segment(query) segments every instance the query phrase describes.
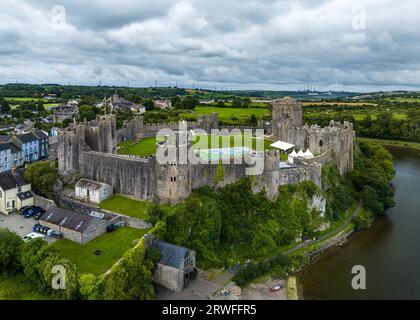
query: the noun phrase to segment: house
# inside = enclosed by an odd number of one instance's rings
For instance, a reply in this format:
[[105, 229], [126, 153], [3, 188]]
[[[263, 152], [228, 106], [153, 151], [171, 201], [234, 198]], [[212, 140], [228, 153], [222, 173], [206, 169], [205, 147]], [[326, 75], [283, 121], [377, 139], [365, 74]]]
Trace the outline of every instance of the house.
[[196, 254], [193, 250], [158, 240], [154, 241], [154, 242], [154, 247], [160, 250], [160, 260], [157, 264], [154, 276], [154, 282], [161, 286], [174, 291], [179, 292], [183, 289], [186, 281], [196, 273]]
[[51, 110], [53, 113], [53, 122], [56, 123], [62, 123], [64, 120], [69, 119], [73, 120], [77, 115], [78, 113], [78, 108], [77, 104], [68, 104], [66, 105], [62, 105], [51, 108]]
[[78, 183], [76, 184], [75, 189], [75, 194], [76, 198], [84, 201], [98, 204], [113, 195], [113, 187], [107, 184], [99, 182], [89, 180], [85, 179], [80, 179]]
[[22, 134], [12, 135], [12, 141], [22, 152], [22, 159], [24, 163], [26, 162], [31, 163], [48, 157], [48, 134], [41, 130], [37, 130]]
[[90, 216], [81, 214], [71, 211], [56, 207], [52, 207], [40, 217], [39, 221], [42, 226], [48, 227], [54, 231], [62, 233], [63, 237], [70, 240], [83, 244], [85, 244], [94, 239], [104, 234], [109, 223], [108, 221]]
[[31, 191], [31, 184], [25, 182], [23, 175], [24, 169], [13, 169], [13, 170], [1, 173], [0, 174], [0, 212], [4, 214], [8, 214], [17, 209], [18, 210], [25, 206], [32, 206], [34, 202], [33, 199], [33, 195]]
[[11, 142], [3, 142], [3, 144], [0, 140], [0, 172], [10, 171], [13, 167], [18, 167], [23, 165], [22, 158], [22, 151], [16, 145]]

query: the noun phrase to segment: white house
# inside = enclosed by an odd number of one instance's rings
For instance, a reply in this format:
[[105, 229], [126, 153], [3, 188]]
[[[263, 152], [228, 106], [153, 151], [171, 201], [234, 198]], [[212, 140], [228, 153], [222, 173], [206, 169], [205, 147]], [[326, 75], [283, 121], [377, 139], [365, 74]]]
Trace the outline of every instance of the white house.
[[23, 175], [24, 169], [14, 169], [11, 171], [0, 173], [0, 212], [4, 214], [8, 214], [16, 209], [18, 210], [25, 206], [32, 206], [34, 202], [33, 199], [33, 195], [31, 191], [31, 184], [25, 182]]
[[104, 183], [93, 181], [85, 179], [81, 179], [75, 186], [75, 196], [79, 199], [85, 201], [99, 204], [103, 201], [112, 196], [113, 192], [113, 188], [109, 185]]

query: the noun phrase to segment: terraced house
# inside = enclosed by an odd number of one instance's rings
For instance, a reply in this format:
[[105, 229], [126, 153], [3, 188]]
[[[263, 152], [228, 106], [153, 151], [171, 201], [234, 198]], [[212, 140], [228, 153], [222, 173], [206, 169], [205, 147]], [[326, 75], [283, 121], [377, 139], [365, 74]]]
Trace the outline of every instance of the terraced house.
[[40, 130], [36, 130], [28, 133], [15, 135], [11, 137], [6, 137], [0, 140], [0, 172], [4, 172], [12, 170], [15, 167], [20, 167], [27, 163], [31, 163], [48, 157], [49, 141], [48, 135], [44, 132]]
[[44, 132], [40, 130], [36, 130], [28, 133], [17, 135], [12, 136], [12, 141], [22, 152], [23, 163], [31, 163], [48, 157], [48, 135]]

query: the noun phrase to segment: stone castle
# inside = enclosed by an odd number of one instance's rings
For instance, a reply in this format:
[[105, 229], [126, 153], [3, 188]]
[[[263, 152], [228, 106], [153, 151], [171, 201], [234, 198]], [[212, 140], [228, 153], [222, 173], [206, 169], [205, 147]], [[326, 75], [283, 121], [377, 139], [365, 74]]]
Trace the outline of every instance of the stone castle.
[[[72, 125], [58, 135], [58, 160], [59, 174], [65, 177], [81, 177], [113, 185], [115, 192], [141, 200], [175, 204], [187, 198], [193, 190], [203, 186], [218, 187], [233, 183], [245, 177], [247, 168], [251, 166], [245, 163], [237, 164], [233, 161], [229, 164], [223, 164], [223, 180], [215, 179], [219, 164], [204, 163], [196, 164], [181, 164], [175, 163], [159, 164], [154, 156], [146, 158], [134, 156], [117, 155], [117, 143], [128, 140], [138, 141], [145, 137], [154, 137], [160, 129], [178, 129], [178, 124], [145, 125], [142, 117], [136, 117], [131, 121], [124, 123], [123, 129], [117, 130], [115, 115], [99, 116], [96, 120]], [[326, 128], [302, 125], [302, 105], [289, 97], [273, 102], [273, 113], [272, 130], [273, 136], [283, 141], [295, 144], [298, 148], [308, 148], [317, 155], [312, 159], [299, 159], [292, 165], [281, 164], [280, 153], [272, 150], [254, 154], [254, 156], [264, 158], [264, 173], [251, 177], [253, 192], [265, 190], [268, 197], [272, 199], [278, 195], [278, 186], [310, 180], [321, 186], [321, 166], [333, 160], [342, 175], [353, 169], [353, 150], [354, 132], [350, 123], [341, 124], [333, 122]], [[208, 131], [220, 128], [217, 114], [202, 117], [196, 122], [188, 122], [184, 125], [189, 129], [199, 128]], [[168, 145], [164, 143], [156, 146], [163, 149]]]

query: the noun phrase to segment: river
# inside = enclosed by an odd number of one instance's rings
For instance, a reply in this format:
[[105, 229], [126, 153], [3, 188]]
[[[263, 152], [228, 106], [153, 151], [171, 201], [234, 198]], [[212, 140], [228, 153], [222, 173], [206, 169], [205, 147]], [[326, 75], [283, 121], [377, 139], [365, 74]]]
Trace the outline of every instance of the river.
[[[302, 289], [304, 299], [420, 299], [420, 150], [392, 147], [388, 147], [394, 158], [396, 173], [393, 183], [396, 188], [395, 200], [396, 206], [388, 211], [385, 217], [377, 219], [371, 228], [357, 235], [342, 247], [337, 247], [324, 255], [304, 272]], [[351, 284], [352, 277], [351, 270], [354, 265], [363, 265], [366, 269], [366, 290], [353, 290]]]

